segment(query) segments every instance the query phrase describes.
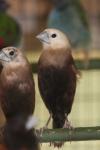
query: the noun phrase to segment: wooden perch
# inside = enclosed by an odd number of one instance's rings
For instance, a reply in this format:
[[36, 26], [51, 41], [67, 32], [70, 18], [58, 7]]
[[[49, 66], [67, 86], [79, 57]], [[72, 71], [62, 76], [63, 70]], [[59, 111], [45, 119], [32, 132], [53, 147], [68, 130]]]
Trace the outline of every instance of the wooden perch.
[[[100, 126], [96, 126], [98, 127], [82, 127], [74, 128], [73, 130], [63, 129], [48, 129], [43, 131], [42, 136], [39, 132], [39, 130], [36, 131], [36, 133], [39, 139], [40, 143], [45, 143], [57, 141], [81, 141], [96, 140], [100, 140]], [[2, 138], [3, 128], [1, 128], [0, 131], [0, 143], [2, 142]]]
[[96, 140], [100, 140], [100, 127], [79, 127], [72, 130], [64, 129], [57, 129], [53, 130], [53, 129], [44, 130], [43, 134], [42, 135], [41, 137], [39, 134], [38, 134], [40, 142], [43, 143], [58, 141], [81, 141]]

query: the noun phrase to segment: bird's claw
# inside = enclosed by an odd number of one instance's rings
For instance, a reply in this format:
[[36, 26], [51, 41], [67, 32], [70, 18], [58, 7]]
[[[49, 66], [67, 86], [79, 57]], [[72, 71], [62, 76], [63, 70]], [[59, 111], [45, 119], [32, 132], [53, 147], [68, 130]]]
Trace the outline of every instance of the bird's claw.
[[71, 138], [72, 132], [74, 129], [74, 128], [68, 120], [67, 118], [65, 121], [64, 127], [63, 125], [63, 128], [69, 129], [70, 133], [69, 131], [69, 140], [71, 144]]
[[64, 128], [66, 128], [70, 130], [73, 130], [74, 128], [69, 121], [65, 121], [65, 123], [63, 127]]
[[48, 129], [47, 126], [45, 126], [39, 129], [40, 138], [41, 137], [44, 131], [44, 130]]

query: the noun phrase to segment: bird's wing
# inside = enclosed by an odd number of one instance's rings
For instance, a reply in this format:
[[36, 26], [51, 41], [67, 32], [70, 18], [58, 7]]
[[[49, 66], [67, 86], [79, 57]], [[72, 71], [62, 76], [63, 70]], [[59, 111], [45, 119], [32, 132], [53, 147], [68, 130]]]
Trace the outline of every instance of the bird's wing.
[[69, 66], [68, 64], [69, 68], [66, 67], [66, 70], [68, 70], [67, 75], [67, 79], [65, 80], [68, 80], [65, 94], [64, 95], [64, 99], [67, 99], [65, 106], [66, 107], [67, 105], [66, 113], [69, 114], [71, 110], [71, 109], [74, 99], [76, 89], [77, 79], [77, 75], [80, 75], [80, 73], [76, 66], [74, 61], [72, 55], [69, 55], [69, 61], [70, 59], [69, 64]]
[[9, 87], [9, 89], [2, 89], [1, 94], [2, 98], [1, 96], [1, 105], [4, 113], [6, 117], [8, 117], [16, 114], [16, 113], [20, 114], [18, 113], [22, 114], [20, 113], [26, 113], [26, 115], [30, 114], [29, 115], [33, 113], [35, 105], [35, 101], [34, 88], [31, 84], [32, 83], [22, 82], [18, 83], [18, 81], [15, 85], [14, 83], [12, 87]]

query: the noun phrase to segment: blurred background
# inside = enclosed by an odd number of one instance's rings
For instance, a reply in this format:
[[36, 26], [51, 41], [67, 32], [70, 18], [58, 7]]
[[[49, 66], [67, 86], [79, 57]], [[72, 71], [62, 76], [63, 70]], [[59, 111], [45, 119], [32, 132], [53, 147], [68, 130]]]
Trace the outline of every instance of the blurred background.
[[[15, 46], [19, 48], [24, 51], [30, 62], [32, 66], [33, 71], [36, 85], [36, 105], [35, 116], [37, 116], [39, 120], [38, 128], [44, 125], [48, 117], [48, 113], [42, 101], [38, 90], [37, 81], [37, 62], [39, 57], [41, 53], [42, 48], [41, 43], [34, 37], [46, 28], [56, 28], [62, 30], [69, 38], [71, 42], [72, 46], [72, 51], [77, 67], [81, 70], [82, 74], [81, 78], [77, 84], [77, 89], [76, 93], [75, 100], [72, 111], [69, 117], [69, 119], [72, 123], [74, 127], [85, 126], [100, 126], [100, 119], [99, 115], [100, 111], [100, 104], [99, 100], [100, 96], [100, 64], [100, 0], [40, 0], [0, 0], [0, 48], [7, 46]], [[64, 149], [72, 150], [76, 149], [83, 150], [99, 150], [100, 142], [95, 141], [89, 142], [90, 141], [85, 142], [81, 142], [66, 142], [65, 146], [61, 149], [66, 150]], [[43, 144], [41, 149], [46, 150], [50, 150], [54, 148], [47, 145], [49, 144]], [[3, 118], [1, 115], [0, 122], [2, 122]]]

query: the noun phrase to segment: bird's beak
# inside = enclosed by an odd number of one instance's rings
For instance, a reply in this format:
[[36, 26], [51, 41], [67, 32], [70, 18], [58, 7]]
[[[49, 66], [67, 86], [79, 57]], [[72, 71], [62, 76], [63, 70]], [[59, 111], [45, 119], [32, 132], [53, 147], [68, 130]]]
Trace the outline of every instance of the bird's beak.
[[0, 53], [0, 61], [4, 61], [8, 62], [12, 60], [5, 54], [3, 50], [1, 50]]
[[48, 33], [45, 31], [42, 32], [35, 37], [41, 41], [42, 42], [46, 42], [44, 43], [50, 44], [49, 37]]

